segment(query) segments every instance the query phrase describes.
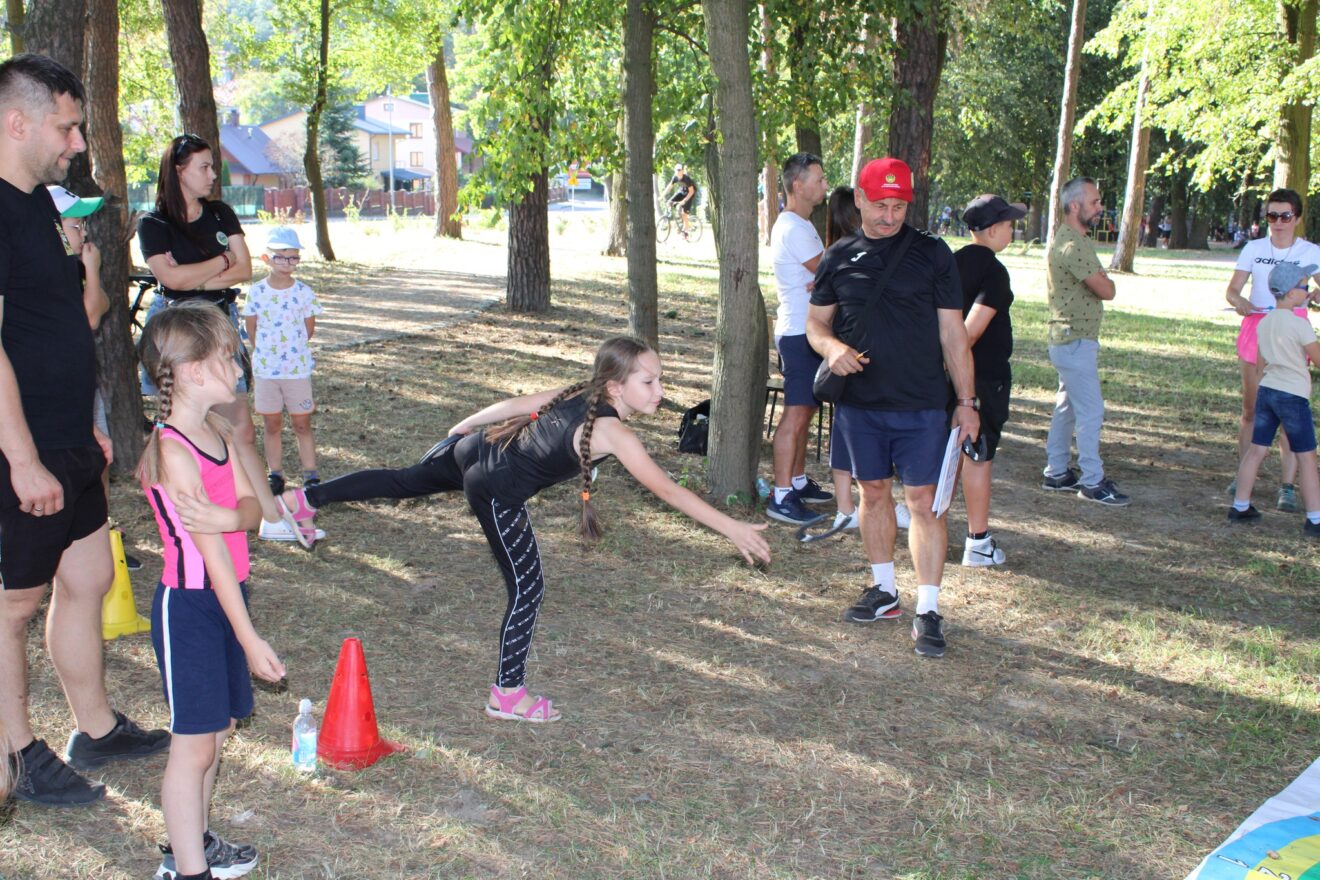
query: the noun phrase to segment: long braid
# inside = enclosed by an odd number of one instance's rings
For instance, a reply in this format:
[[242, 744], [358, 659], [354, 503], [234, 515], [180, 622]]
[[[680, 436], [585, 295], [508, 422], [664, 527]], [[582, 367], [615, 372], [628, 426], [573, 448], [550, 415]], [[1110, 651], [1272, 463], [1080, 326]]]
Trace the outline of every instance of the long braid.
[[588, 393], [587, 408], [582, 429], [582, 434], [579, 446], [579, 458], [582, 482], [581, 487], [581, 511], [580, 534], [583, 538], [592, 541], [598, 540], [603, 532], [590, 500], [592, 481], [591, 437], [593, 433], [597, 407], [605, 392], [604, 382], [592, 383]]
[[538, 409], [534, 417], [530, 414], [517, 416], [486, 430], [485, 437], [488, 442], [500, 445], [502, 449], [506, 449], [534, 419], [545, 414], [563, 401], [574, 396], [590, 385], [589, 380], [568, 386]]
[[149, 485], [158, 483], [163, 468], [161, 444], [159, 437], [161, 425], [167, 422], [172, 410], [172, 397], [174, 385], [173, 366], [161, 362], [157, 367], [157, 376], [155, 380], [158, 393], [158, 409], [156, 421], [150, 434], [139, 465], [138, 475], [141, 480]]

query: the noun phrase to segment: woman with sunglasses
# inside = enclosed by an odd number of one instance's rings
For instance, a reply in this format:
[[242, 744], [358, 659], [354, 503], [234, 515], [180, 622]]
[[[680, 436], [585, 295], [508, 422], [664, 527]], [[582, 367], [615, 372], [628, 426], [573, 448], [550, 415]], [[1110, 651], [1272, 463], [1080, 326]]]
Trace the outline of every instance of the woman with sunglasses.
[[[1276, 264], [1320, 265], [1320, 247], [1298, 236], [1303, 206], [1300, 196], [1291, 189], [1277, 189], [1268, 195], [1266, 206], [1269, 235], [1248, 242], [1242, 249], [1226, 292], [1226, 300], [1243, 318], [1237, 341], [1237, 351], [1241, 368], [1243, 403], [1238, 439], [1239, 461], [1251, 443], [1260, 373], [1257, 366], [1257, 327], [1266, 314], [1274, 308], [1276, 300], [1269, 287], [1268, 276]], [[1295, 482], [1297, 463], [1286, 437], [1281, 435], [1281, 482], [1276, 505], [1280, 511], [1295, 512], [1297, 508]], [[1243, 296], [1242, 291], [1248, 278], [1252, 280], [1250, 298]], [[1236, 484], [1236, 479], [1228, 487], [1229, 496], [1235, 496]], [[1306, 308], [1294, 310], [1306, 318]]]
[[[237, 284], [249, 281], [254, 271], [242, 228], [233, 210], [222, 201], [209, 198], [217, 175], [215, 153], [207, 142], [192, 133], [174, 138], [162, 156], [157, 187], [156, 210], [141, 217], [137, 234], [143, 258], [159, 283], [159, 290], [148, 311], [147, 318], [176, 303], [199, 299], [217, 305], [238, 329]], [[303, 533], [270, 491], [263, 463], [255, 447], [255, 429], [246, 395], [249, 389], [242, 375], [237, 382], [238, 400], [215, 408], [233, 426], [233, 449], [261, 506], [263, 520], [258, 535], [267, 540], [294, 541], [310, 547], [314, 537]], [[156, 389], [144, 375], [142, 393], [155, 396]]]

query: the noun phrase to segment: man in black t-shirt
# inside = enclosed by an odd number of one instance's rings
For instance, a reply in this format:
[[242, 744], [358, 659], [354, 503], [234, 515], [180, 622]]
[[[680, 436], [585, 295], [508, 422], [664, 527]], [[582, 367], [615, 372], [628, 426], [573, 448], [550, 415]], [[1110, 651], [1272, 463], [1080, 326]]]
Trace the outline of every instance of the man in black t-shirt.
[[687, 173], [684, 165], [678, 164], [666, 190], [673, 189], [673, 193], [669, 198], [669, 203], [678, 208], [683, 222], [682, 234], [686, 237], [689, 229], [689, 213], [694, 205], [698, 190], [693, 178]]
[[0, 65], [0, 239], [0, 587], [0, 733], [9, 738], [0, 749], [15, 774], [17, 797], [50, 805], [86, 804], [101, 798], [105, 788], [78, 775], [32, 733], [27, 708], [27, 629], [53, 579], [55, 586], [46, 622], [49, 653], [78, 724], [64, 757], [74, 769], [93, 770], [114, 759], [146, 756], [169, 746], [168, 731], [144, 731], [109, 705], [103, 681], [101, 610], [114, 575], [107, 526], [107, 504], [100, 477], [110, 455], [109, 441], [92, 424], [95, 371], [94, 346], [72, 250], [62, 233], [58, 211], [45, 184], [63, 180], [74, 156], [87, 148], [80, 130], [84, 93], [81, 83], [65, 68], [43, 55], [18, 55]]
[[[836, 433], [846, 443], [861, 492], [861, 534], [872, 570], [871, 585], [845, 615], [846, 621], [865, 623], [901, 616], [893, 565], [896, 524], [890, 483], [895, 473], [901, 478], [912, 517], [909, 544], [919, 586], [913, 635], [919, 655], [942, 657], [945, 643], [937, 599], [947, 547], [947, 532], [932, 510], [949, 427], [947, 369], [958, 397], [951, 418], [962, 440], [980, 433], [971, 357], [963, 322], [961, 288], [953, 255], [941, 240], [908, 227], [904, 221], [913, 195], [911, 170], [901, 160], [886, 158], [867, 163], [854, 190], [862, 227], [827, 250], [817, 271], [808, 317], [807, 338], [835, 374], [849, 376], [844, 394], [836, 407]], [[908, 250], [880, 289], [892, 255], [905, 244]]]
[[974, 360], [976, 395], [980, 403], [981, 433], [979, 443], [969, 445], [971, 453], [963, 464], [961, 483], [967, 510], [968, 532], [962, 562], [964, 566], [1002, 565], [1005, 555], [989, 532], [988, 520], [991, 494], [991, 467], [1009, 410], [1013, 338], [1009, 310], [1014, 298], [1008, 271], [996, 257], [1013, 239], [1013, 222], [1026, 214], [1025, 206], [1010, 204], [1000, 197], [987, 194], [973, 200], [962, 215], [974, 241], [954, 254], [962, 285], [965, 322]]

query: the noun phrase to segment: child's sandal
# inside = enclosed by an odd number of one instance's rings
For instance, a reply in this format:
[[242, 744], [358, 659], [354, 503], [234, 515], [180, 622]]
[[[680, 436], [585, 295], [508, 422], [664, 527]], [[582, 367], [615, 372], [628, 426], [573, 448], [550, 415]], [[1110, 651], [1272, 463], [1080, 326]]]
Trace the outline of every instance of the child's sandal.
[[491, 689], [491, 697], [499, 707], [488, 704], [485, 708], [486, 714], [493, 718], [540, 723], [557, 721], [562, 717], [553, 707], [552, 701], [542, 696], [538, 696], [529, 708], [521, 712], [516, 711], [517, 704], [529, 695], [524, 685], [508, 695], [501, 693], [498, 687], [493, 685]]
[[[298, 515], [290, 509], [281, 496], [275, 496], [275, 500], [281, 519], [290, 529], [300, 545], [306, 549], [312, 549], [315, 543], [315, 528], [304, 529], [300, 524]], [[306, 510], [304, 499], [299, 498], [299, 511]], [[294, 490], [300, 494], [302, 490]], [[314, 516], [314, 511], [309, 517]]]

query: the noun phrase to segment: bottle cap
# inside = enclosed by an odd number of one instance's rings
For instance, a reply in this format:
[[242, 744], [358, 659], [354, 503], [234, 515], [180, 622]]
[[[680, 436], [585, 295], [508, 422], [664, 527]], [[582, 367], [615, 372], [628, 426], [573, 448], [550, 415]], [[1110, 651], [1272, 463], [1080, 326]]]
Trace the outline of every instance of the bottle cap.
[[299, 707], [299, 714], [310, 714], [312, 707], [312, 700], [304, 698], [300, 700]]

